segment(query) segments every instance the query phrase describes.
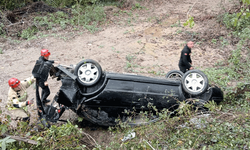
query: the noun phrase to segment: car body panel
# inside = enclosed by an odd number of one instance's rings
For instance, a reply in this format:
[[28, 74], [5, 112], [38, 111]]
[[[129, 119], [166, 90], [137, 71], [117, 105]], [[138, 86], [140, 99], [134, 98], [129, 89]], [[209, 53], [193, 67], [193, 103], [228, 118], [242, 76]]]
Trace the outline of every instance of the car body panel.
[[[202, 99], [204, 102], [215, 99], [217, 103], [223, 100], [223, 93], [219, 87], [210, 87], [204, 94], [193, 96], [183, 91], [182, 83], [180, 80], [176, 80], [163, 78], [148, 77], [139, 75], [126, 74], [103, 72], [97, 83], [91, 86], [83, 86], [75, 79], [73, 75], [69, 75], [73, 70], [64, 72], [64, 76], [60, 77], [62, 84], [59, 91], [54, 99], [60, 104], [64, 105], [81, 116], [94, 123], [104, 126], [116, 125], [115, 119], [124, 116], [124, 111], [126, 110], [141, 111], [150, 110], [154, 107], [159, 110], [166, 109], [176, 109], [179, 102], [191, 98]], [[62, 75], [65, 70], [58, 68]]]
[[[181, 90], [181, 85], [180, 81], [161, 79], [141, 76], [135, 75], [119, 74], [107, 73], [106, 76], [107, 79], [103, 83], [104, 86], [100, 92], [94, 96], [88, 97], [87, 95], [84, 102], [91, 105], [95, 104], [95, 105], [118, 106], [122, 106], [131, 108], [134, 107], [139, 109], [143, 106], [147, 106], [148, 103], [151, 103], [159, 108], [169, 108], [172, 104], [176, 103], [176, 99], [181, 101], [185, 99], [184, 95], [180, 92]], [[74, 80], [68, 78], [62, 80], [62, 85], [59, 94], [60, 98], [59, 102], [69, 107], [79, 100], [80, 100], [84, 97], [81, 93], [77, 92], [82, 87], [78, 87]]]

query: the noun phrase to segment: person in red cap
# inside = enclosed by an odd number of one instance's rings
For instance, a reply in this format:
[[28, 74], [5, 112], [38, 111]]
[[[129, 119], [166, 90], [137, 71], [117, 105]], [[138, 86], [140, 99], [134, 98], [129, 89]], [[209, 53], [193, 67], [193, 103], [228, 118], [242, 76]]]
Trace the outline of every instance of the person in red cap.
[[50, 94], [50, 90], [48, 86], [48, 82], [47, 81], [50, 70], [52, 67], [53, 63], [60, 63], [58, 62], [53, 60], [49, 60], [50, 53], [48, 49], [42, 49], [41, 51], [41, 55], [37, 61], [37, 62], [32, 72], [33, 76], [35, 77], [37, 81], [37, 85], [42, 88], [41, 100], [43, 104], [50, 102], [50, 100], [47, 100], [47, 98]]
[[10, 87], [9, 90], [8, 94], [8, 98], [7, 107], [10, 112], [13, 116], [15, 120], [28, 121], [29, 121], [29, 116], [30, 116], [27, 111], [27, 107], [25, 106], [28, 106], [34, 103], [34, 101], [33, 99], [27, 100], [28, 98], [28, 94], [26, 90], [31, 84], [35, 82], [35, 78], [33, 76], [21, 81], [16, 78], [12, 78], [8, 80], [8, 83]]
[[[43, 105], [51, 101], [46, 98], [50, 95], [50, 89], [49, 89], [47, 80], [50, 72], [53, 67], [53, 64], [56, 63], [58, 64], [59, 62], [58, 61], [50, 60], [49, 59], [50, 53], [48, 49], [42, 49], [41, 51], [41, 55], [37, 61], [32, 71], [33, 76], [36, 78], [36, 101], [38, 110], [38, 114], [40, 119], [44, 117], [45, 112], [43, 106]], [[43, 88], [42, 89], [41, 97], [40, 99], [39, 91], [39, 87]]]

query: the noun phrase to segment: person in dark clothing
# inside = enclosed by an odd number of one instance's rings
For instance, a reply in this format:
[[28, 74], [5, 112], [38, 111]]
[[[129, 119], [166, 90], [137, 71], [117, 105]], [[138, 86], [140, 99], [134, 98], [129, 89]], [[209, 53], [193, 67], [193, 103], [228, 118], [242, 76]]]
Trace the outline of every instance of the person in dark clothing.
[[[52, 67], [54, 63], [59, 63], [59, 62], [51, 60], [49, 60], [50, 53], [49, 50], [45, 49], [42, 49], [41, 51], [41, 55], [37, 61], [32, 71], [32, 75], [36, 78], [36, 99], [38, 114], [42, 124], [47, 127], [51, 127], [50, 126], [46, 121], [46, 117], [45, 116], [46, 114], [44, 108], [44, 104], [45, 104], [51, 101], [46, 99], [50, 94], [50, 89], [49, 89], [47, 80]], [[41, 97], [40, 99], [39, 88], [40, 87], [42, 88], [42, 92]]]
[[[47, 122], [45, 108], [47, 108], [46, 103], [50, 102], [51, 101], [46, 98], [50, 95], [50, 90], [48, 86], [48, 82], [47, 82], [49, 74], [51, 75], [51, 70], [55, 69], [53, 65], [55, 63], [59, 63], [59, 62], [51, 60], [49, 60], [50, 53], [49, 50], [45, 49], [42, 49], [41, 51], [41, 55], [37, 61], [32, 71], [32, 75], [36, 78], [36, 99], [38, 115], [41, 122], [39, 124], [41, 123], [43, 126], [49, 128], [50, 126], [51, 125]], [[39, 91], [39, 87], [43, 88], [42, 89], [42, 93], [40, 98], [40, 96]], [[58, 114], [60, 113], [58, 112], [57, 112]], [[60, 118], [60, 115], [59, 116]]]
[[50, 90], [48, 86], [48, 82], [47, 81], [50, 70], [52, 67], [53, 63], [60, 63], [58, 62], [53, 60], [49, 60], [50, 53], [49, 50], [45, 49], [42, 49], [41, 51], [41, 55], [37, 61], [35, 66], [32, 72], [33, 75], [36, 79], [37, 86], [41, 87], [42, 89], [41, 99], [42, 103], [46, 103], [50, 102], [47, 98], [50, 94]]
[[194, 44], [194, 42], [190, 41], [189, 41], [186, 46], [185, 46], [181, 52], [180, 60], [179, 61], [179, 65], [178, 63], [180, 71], [182, 71], [184, 73], [189, 70], [195, 69], [192, 66], [192, 61], [190, 55], [191, 57], [191, 48], [193, 48]]

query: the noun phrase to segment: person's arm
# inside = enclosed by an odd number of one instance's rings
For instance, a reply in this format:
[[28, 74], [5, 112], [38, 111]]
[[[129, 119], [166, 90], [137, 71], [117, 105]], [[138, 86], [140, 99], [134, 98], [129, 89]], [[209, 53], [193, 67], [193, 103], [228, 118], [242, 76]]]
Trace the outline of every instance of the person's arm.
[[19, 108], [24, 107], [28, 105], [29, 105], [29, 101], [21, 102], [20, 103], [18, 99], [13, 99], [13, 105], [15, 108]]
[[61, 62], [53, 60], [48, 60], [50, 63], [55, 64], [59, 64]]
[[49, 62], [53, 64], [54, 63], [56, 62], [53, 60], [48, 60]]
[[48, 60], [52, 63], [59, 64], [61, 62], [53, 60]]
[[10, 98], [8, 98], [12, 105], [11, 107], [20, 108], [26, 106], [27, 106], [28, 101], [20, 102], [20, 100], [25, 99], [26, 99], [27, 96], [25, 92], [23, 96], [18, 98], [18, 95], [14, 92], [10, 93], [9, 93], [8, 97]]
[[22, 80], [22, 85], [27, 88], [32, 84], [34, 83], [36, 79], [32, 76], [28, 78], [23, 81]]

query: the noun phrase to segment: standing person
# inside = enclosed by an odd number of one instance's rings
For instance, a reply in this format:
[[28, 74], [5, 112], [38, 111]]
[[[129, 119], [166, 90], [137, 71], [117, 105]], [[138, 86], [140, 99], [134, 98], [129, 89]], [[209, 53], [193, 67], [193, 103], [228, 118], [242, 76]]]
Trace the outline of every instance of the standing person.
[[29, 122], [30, 119], [26, 109], [27, 109], [26, 106], [28, 106], [34, 103], [34, 99], [28, 100], [28, 94], [26, 90], [31, 84], [35, 82], [35, 78], [32, 76], [20, 82], [21, 81], [16, 78], [12, 78], [8, 80], [8, 83], [10, 87], [8, 93], [8, 100], [7, 105], [8, 109], [15, 119]]
[[[41, 51], [41, 55], [37, 61], [32, 71], [33, 76], [36, 78], [36, 99], [37, 107], [39, 118], [44, 126], [48, 127], [50, 126], [46, 121], [46, 119], [44, 115], [46, 114], [44, 108], [43, 104], [50, 102], [50, 100], [47, 100], [47, 98], [50, 94], [50, 90], [48, 86], [48, 82], [47, 81], [49, 73], [53, 67], [53, 63], [60, 63], [58, 62], [53, 60], [49, 60], [50, 53], [49, 50], [45, 49], [42, 49]], [[39, 87], [43, 88], [42, 89], [42, 92], [41, 97], [40, 99], [39, 91]]]
[[47, 98], [50, 94], [50, 90], [48, 86], [48, 82], [47, 81], [50, 70], [52, 67], [53, 63], [58, 63], [58, 62], [53, 60], [49, 60], [50, 53], [49, 50], [45, 49], [42, 49], [41, 51], [41, 55], [37, 61], [35, 66], [32, 72], [37, 81], [36, 81], [38, 86], [42, 88], [41, 100], [43, 104], [50, 102], [50, 100], [47, 100]]
[[179, 65], [178, 63], [180, 71], [182, 71], [184, 74], [187, 70], [191, 70], [194, 69], [191, 65], [192, 65], [192, 61], [190, 55], [191, 57], [191, 50], [194, 46], [194, 42], [193, 41], [189, 41], [186, 46], [185, 46], [181, 52], [180, 60], [179, 61]]

